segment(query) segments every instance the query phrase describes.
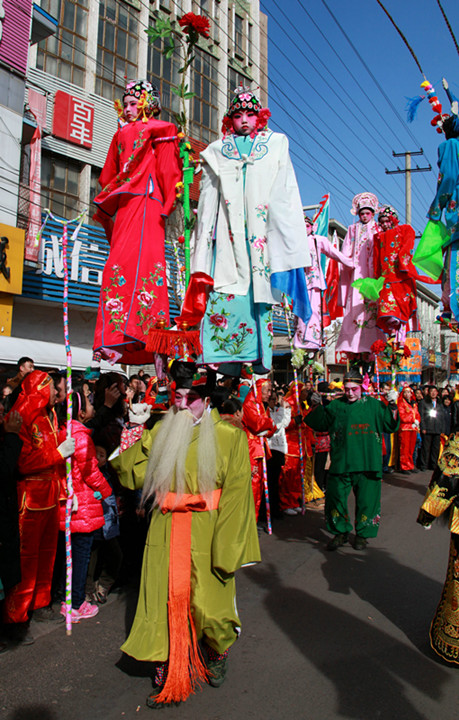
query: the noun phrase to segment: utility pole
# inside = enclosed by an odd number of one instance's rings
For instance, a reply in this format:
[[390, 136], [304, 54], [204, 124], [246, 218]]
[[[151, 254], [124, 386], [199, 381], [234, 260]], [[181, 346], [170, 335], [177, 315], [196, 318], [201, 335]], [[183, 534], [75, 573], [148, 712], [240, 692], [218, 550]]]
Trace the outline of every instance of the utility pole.
[[428, 167], [422, 168], [416, 167], [412, 169], [411, 162], [411, 157], [415, 155], [423, 155], [423, 150], [421, 147], [420, 151], [415, 151], [399, 153], [392, 151], [393, 157], [405, 157], [405, 169], [399, 169], [390, 171], [386, 167], [385, 174], [405, 174], [405, 220], [406, 224], [411, 224], [411, 173], [429, 171], [432, 169], [430, 165]]

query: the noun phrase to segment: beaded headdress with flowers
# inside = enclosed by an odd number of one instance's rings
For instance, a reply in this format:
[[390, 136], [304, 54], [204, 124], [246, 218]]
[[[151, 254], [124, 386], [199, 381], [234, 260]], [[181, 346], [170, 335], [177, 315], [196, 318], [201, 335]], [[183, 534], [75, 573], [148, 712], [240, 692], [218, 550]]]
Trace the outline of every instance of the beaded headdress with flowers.
[[372, 193], [367, 192], [363, 192], [358, 194], [353, 198], [351, 210], [351, 214], [356, 215], [363, 209], [370, 209], [374, 213], [378, 210], [379, 204], [378, 198]]
[[239, 87], [234, 90], [234, 96], [230, 103], [229, 107], [223, 118], [222, 127], [222, 132], [224, 137], [231, 132], [233, 127], [232, 120], [233, 115], [237, 112], [249, 111], [257, 113], [257, 124], [256, 131], [262, 130], [266, 128], [268, 120], [271, 114], [268, 108], [263, 108], [258, 98], [250, 88], [241, 84]]
[[386, 217], [390, 221], [393, 226], [397, 225], [399, 221], [397, 211], [391, 206], [388, 205], [383, 207], [380, 211], [378, 215], [378, 221]]
[[[159, 91], [153, 84], [146, 80], [141, 79], [139, 80], [131, 81], [127, 83], [122, 99], [123, 101], [127, 97], [134, 97], [137, 101], [139, 111], [139, 115], [145, 121], [148, 117], [160, 115], [161, 107]], [[118, 100], [114, 104], [120, 118], [123, 116], [123, 103]]]

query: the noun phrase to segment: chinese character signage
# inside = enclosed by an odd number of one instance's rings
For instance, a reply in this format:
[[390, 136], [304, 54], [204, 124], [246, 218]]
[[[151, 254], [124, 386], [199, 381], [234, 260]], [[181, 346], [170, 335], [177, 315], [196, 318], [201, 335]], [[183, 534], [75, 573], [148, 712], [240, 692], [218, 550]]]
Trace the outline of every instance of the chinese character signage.
[[94, 105], [75, 96], [70, 95], [62, 91], [57, 91], [54, 100], [53, 131], [54, 136], [68, 141], [68, 142], [88, 148], [92, 147], [94, 115]]

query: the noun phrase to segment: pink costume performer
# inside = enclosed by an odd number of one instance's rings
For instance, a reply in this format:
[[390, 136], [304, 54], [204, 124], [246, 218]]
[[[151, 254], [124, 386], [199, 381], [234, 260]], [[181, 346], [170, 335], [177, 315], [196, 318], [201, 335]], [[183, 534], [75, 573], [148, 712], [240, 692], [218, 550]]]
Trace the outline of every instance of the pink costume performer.
[[98, 208], [94, 217], [103, 225], [110, 243], [110, 253], [103, 272], [101, 293], [93, 348], [109, 360], [118, 360], [132, 364], [141, 364], [152, 361], [152, 353], [146, 352], [145, 347], [150, 328], [163, 319], [169, 325], [169, 310], [164, 243], [164, 221], [172, 211], [176, 196], [176, 183], [181, 180], [181, 174], [176, 127], [171, 123], [158, 120], [153, 117], [161, 108], [151, 83], [142, 80], [128, 84], [123, 98], [125, 124], [115, 133], [99, 181], [103, 189], [94, 201]]
[[311, 306], [312, 314], [307, 326], [301, 318], [297, 318], [297, 323], [294, 344], [295, 348], [317, 350], [322, 347], [323, 324], [322, 319], [322, 293], [327, 287], [321, 265], [321, 254], [336, 260], [349, 268], [353, 268], [353, 260], [342, 254], [325, 236], [315, 236], [314, 231], [313, 221], [305, 216], [306, 231], [308, 235], [311, 264], [305, 270], [306, 282]]
[[371, 352], [371, 345], [378, 339], [384, 340], [385, 336], [376, 325], [377, 313], [377, 303], [363, 298], [359, 291], [351, 286], [354, 281], [361, 278], [374, 278], [374, 235], [380, 230], [374, 219], [374, 215], [379, 205], [377, 197], [373, 194], [367, 192], [356, 195], [353, 200], [351, 213], [359, 216], [359, 221], [349, 227], [342, 246], [342, 253], [353, 260], [353, 268], [343, 268], [340, 279], [341, 304], [344, 309], [344, 315], [342, 327], [335, 350], [354, 354]]

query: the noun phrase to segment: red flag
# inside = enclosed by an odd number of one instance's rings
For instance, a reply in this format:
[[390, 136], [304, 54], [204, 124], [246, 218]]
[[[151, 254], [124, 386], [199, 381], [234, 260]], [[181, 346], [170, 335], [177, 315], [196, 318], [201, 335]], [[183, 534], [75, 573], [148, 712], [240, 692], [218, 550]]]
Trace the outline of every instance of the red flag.
[[[326, 275], [326, 286], [322, 299], [323, 328], [328, 327], [332, 321], [343, 316], [343, 309], [339, 303], [338, 284], [339, 286], [339, 272], [338, 261], [334, 259], [329, 259]], [[333, 239], [333, 245], [337, 247], [337, 236], [335, 231]]]

